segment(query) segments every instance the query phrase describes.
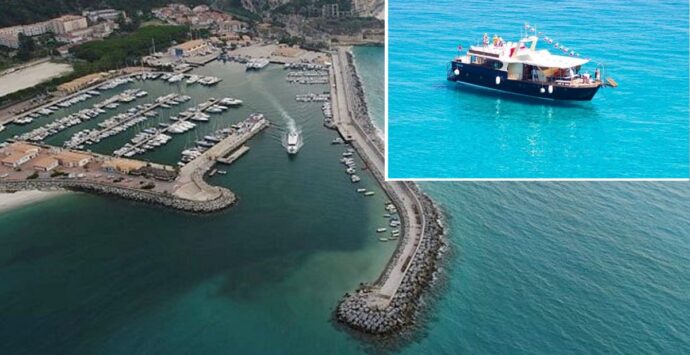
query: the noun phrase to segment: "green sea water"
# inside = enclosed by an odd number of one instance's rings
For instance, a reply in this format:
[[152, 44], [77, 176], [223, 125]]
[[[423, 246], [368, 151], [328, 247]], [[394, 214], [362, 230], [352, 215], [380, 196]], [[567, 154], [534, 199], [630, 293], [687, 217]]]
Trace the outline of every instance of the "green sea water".
[[[389, 257], [393, 245], [376, 242], [372, 229], [382, 225], [380, 192], [371, 200], [364, 200], [354, 192], [337, 160], [342, 149], [328, 144], [335, 134], [322, 128], [318, 105], [295, 104], [293, 94], [308, 89], [286, 85], [278, 66], [249, 74], [232, 64], [213, 63], [199, 70], [226, 78], [212, 93], [209, 89], [178, 87], [201, 101], [211, 95], [239, 97], [247, 107], [227, 113], [228, 122], [242, 119], [251, 110], [263, 111], [276, 125], [250, 141], [251, 151], [228, 169], [228, 175], [211, 177], [211, 182], [232, 188], [240, 198], [238, 205], [215, 215], [197, 216], [88, 194], [70, 194], [0, 215], [0, 341], [6, 354], [275, 354], [359, 353], [372, 348], [332, 323], [330, 315], [340, 296], [364, 281], [373, 280]], [[422, 183], [422, 188], [440, 204], [447, 218], [449, 250], [440, 283], [423, 302], [430, 305], [420, 331], [398, 349], [407, 354], [690, 354], [690, 322], [687, 317], [690, 261], [690, 187], [685, 183], [442, 183]], [[280, 146], [280, 132], [286, 123], [281, 108], [305, 131], [305, 144], [295, 160], [288, 159]], [[373, 60], [383, 60], [382, 47], [354, 47], [355, 58], [368, 95], [384, 78], [365, 74]], [[177, 137], [161, 151], [143, 157], [174, 163], [180, 150], [196, 133], [189, 138]], [[174, 85], [147, 83], [150, 92], [168, 93]], [[373, 188], [375, 183], [364, 173], [362, 186]]]
[[[112, 198], [74, 193], [0, 214], [0, 340], [7, 354], [67, 353], [98, 354], [146, 353], [186, 354], [213, 353], [291, 353], [359, 351], [365, 345], [332, 323], [332, 313], [340, 297], [363, 282], [375, 280], [393, 251], [395, 244], [379, 242], [374, 229], [385, 226], [383, 205], [385, 198], [371, 176], [363, 170], [360, 184], [352, 184], [339, 161], [344, 146], [329, 144], [337, 133], [323, 128], [320, 104], [296, 103], [295, 93], [327, 91], [327, 86], [297, 86], [285, 82], [286, 71], [274, 64], [259, 72], [245, 72], [243, 65], [214, 62], [194, 72], [224, 78], [214, 89], [153, 81], [132, 83], [24, 128], [10, 127], [0, 138], [6, 138], [131, 87], [147, 89], [149, 96], [117, 109], [121, 111], [172, 91], [194, 96], [186, 106], [162, 111], [160, 116], [89, 148], [102, 153], [110, 153], [141, 129], [166, 121], [168, 116], [188, 106], [213, 97], [231, 96], [244, 100], [245, 104], [184, 135], [175, 136], [169, 144], [139, 158], [174, 165], [182, 149], [204, 134], [245, 118], [251, 112], [262, 112], [275, 124], [248, 143], [251, 151], [227, 169], [227, 175], [209, 178], [210, 183], [231, 188], [239, 198], [239, 204], [216, 214], [198, 216]], [[304, 146], [296, 157], [289, 158], [280, 142], [285, 127], [292, 122], [304, 132]], [[60, 144], [77, 130], [94, 126], [112, 113], [47, 139], [50, 144]], [[378, 192], [374, 197], [364, 197], [354, 191], [361, 186]]]

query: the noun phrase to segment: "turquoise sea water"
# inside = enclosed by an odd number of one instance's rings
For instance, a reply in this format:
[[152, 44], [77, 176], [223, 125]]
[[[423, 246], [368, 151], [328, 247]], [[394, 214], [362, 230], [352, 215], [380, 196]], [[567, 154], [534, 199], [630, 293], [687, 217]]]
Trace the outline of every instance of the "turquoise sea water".
[[471, 183], [424, 183], [423, 188], [444, 207], [449, 218], [451, 254], [446, 265], [446, 280], [420, 340], [406, 348], [406, 353], [416, 354], [432, 350], [438, 354], [690, 354], [690, 320], [687, 315], [690, 296], [690, 186], [686, 183], [583, 183]]
[[[389, 106], [389, 177], [397, 178], [688, 178], [688, 2], [683, 0], [665, 1], [620, 0], [539, 2], [529, 1], [440, 1], [400, 0], [389, 3]], [[446, 81], [446, 66], [458, 53], [460, 43], [465, 49], [481, 41], [482, 33], [498, 34], [509, 40], [516, 41], [525, 22], [537, 25], [539, 31], [581, 54], [605, 65], [606, 73], [620, 84], [618, 88], [601, 90], [592, 102], [564, 104], [530, 99], [465, 87]], [[553, 46], [541, 41], [539, 48], [554, 50]]]

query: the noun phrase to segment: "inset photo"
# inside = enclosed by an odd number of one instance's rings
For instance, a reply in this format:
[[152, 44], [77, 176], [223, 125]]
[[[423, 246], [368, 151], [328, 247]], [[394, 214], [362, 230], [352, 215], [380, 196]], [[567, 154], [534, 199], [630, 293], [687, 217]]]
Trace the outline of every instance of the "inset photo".
[[688, 1], [670, 1], [633, 4], [619, 1], [582, 2], [578, 1], [544, 2], [506, 0], [453, 2], [449, 1], [391, 0], [389, 4], [387, 158], [387, 178], [392, 179], [687, 179], [689, 170], [688, 13]]

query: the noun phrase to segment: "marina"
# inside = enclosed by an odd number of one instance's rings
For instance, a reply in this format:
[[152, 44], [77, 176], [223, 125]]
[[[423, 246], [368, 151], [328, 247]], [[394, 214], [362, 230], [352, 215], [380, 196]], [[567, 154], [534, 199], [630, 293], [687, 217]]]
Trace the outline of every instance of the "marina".
[[[137, 95], [125, 95], [123, 100], [107, 102], [103, 110], [112, 110], [115, 115], [105, 120], [83, 122], [84, 127], [72, 127], [46, 139], [51, 143], [59, 143], [66, 135], [69, 149], [84, 149], [89, 146], [100, 154], [116, 159], [130, 159], [124, 154], [133, 154], [133, 147], [140, 148], [149, 145], [152, 149], [145, 148], [140, 154], [136, 171], [144, 182], [132, 193], [116, 186], [109, 186], [106, 193], [194, 211], [210, 211], [224, 208], [236, 202], [235, 193], [224, 187], [211, 185], [205, 181], [205, 177], [221, 180], [239, 173], [238, 169], [221, 170], [213, 166], [224, 161], [246, 167], [247, 160], [236, 160], [247, 151], [245, 143], [269, 125], [263, 115], [247, 110], [241, 100], [228, 98], [223, 102], [208, 101], [209, 94], [201, 95], [206, 85], [186, 84], [193, 74], [201, 78], [210, 76], [213, 66], [238, 66], [232, 63], [224, 64], [216, 62], [190, 72], [183, 79], [172, 73], [142, 73], [123, 80], [110, 80], [105, 84], [118, 95], [127, 90], [136, 89], [147, 91], [148, 103], [136, 105]], [[382, 164], [381, 156], [363, 145], [369, 139], [347, 132], [348, 127], [357, 127], [346, 112], [358, 106], [337, 105], [352, 100], [353, 87], [343, 79], [343, 72], [330, 92], [304, 94], [286, 90], [286, 95], [275, 91], [284, 104], [322, 116], [331, 109], [343, 114], [331, 113], [334, 125], [338, 125], [338, 132], [347, 133], [340, 136], [341, 142], [326, 134], [316, 139], [335, 156], [346, 159], [344, 188], [355, 182], [367, 191], [357, 192], [351, 186], [346, 189], [351, 195], [357, 193], [359, 203], [376, 203], [389, 194], [392, 201], [399, 201], [397, 190], [385, 191], [389, 188], [382, 178], [380, 168], [373, 169], [371, 164]], [[53, 184], [57, 188], [99, 191], [87, 180], [51, 181], [40, 179], [35, 183]], [[191, 96], [192, 106], [207, 102], [203, 115], [194, 114], [195, 119], [186, 118], [184, 112], [190, 108], [172, 102], [183, 95]], [[399, 233], [401, 244], [383, 243], [381, 247], [390, 252], [403, 248], [410, 226], [405, 213], [401, 213]], [[291, 85], [286, 79], [287, 72], [268, 66], [262, 70], [251, 75], [272, 75], [286, 87]], [[223, 115], [221, 106], [227, 107], [236, 106], [239, 113], [247, 117], [244, 121], [228, 121], [228, 116]], [[156, 171], [161, 180], [152, 184], [145, 182], [152, 172], [147, 165], [153, 162], [166, 164], [166, 168]], [[238, 77], [226, 76], [215, 84], [226, 87], [242, 76], [237, 72]], [[289, 168], [303, 166], [307, 159], [289, 159]], [[193, 133], [177, 140], [173, 139], [174, 131], [186, 132], [193, 129]], [[273, 106], [269, 109], [277, 117], [283, 116], [282, 108]], [[260, 105], [266, 107], [266, 100], [253, 98], [251, 106]], [[394, 273], [392, 277], [381, 276], [381, 279], [397, 280], [398, 274]], [[343, 151], [337, 144], [351, 142]], [[194, 123], [196, 127], [178, 126], [185, 123]], [[395, 295], [395, 291], [384, 289], [387, 295]], [[280, 146], [278, 141], [263, 146]], [[255, 154], [259, 159], [262, 155], [261, 149]], [[399, 208], [407, 213], [412, 213], [411, 209]], [[123, 158], [109, 155], [114, 151]], [[88, 100], [77, 105], [89, 105]], [[215, 115], [222, 118], [216, 122]], [[123, 177], [119, 182], [129, 181]], [[338, 100], [333, 95], [342, 95]], [[380, 240], [371, 240], [378, 245]], [[385, 193], [378, 193], [382, 187]], [[334, 161], [334, 167], [340, 166]]]

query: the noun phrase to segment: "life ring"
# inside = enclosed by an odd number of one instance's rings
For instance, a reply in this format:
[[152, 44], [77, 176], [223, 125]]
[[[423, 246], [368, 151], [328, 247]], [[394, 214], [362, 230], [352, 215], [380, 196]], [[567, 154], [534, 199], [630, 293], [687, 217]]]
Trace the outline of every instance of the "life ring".
[[540, 91], [542, 94], [546, 92], [545, 88], [543, 86], [542, 88], [541, 86]]
[[500, 76], [496, 76], [496, 77], [495, 81], [496, 85], [500, 85], [501, 81], [501, 77]]
[[456, 76], [460, 75], [460, 70], [456, 68], [454, 71], [454, 73]]

